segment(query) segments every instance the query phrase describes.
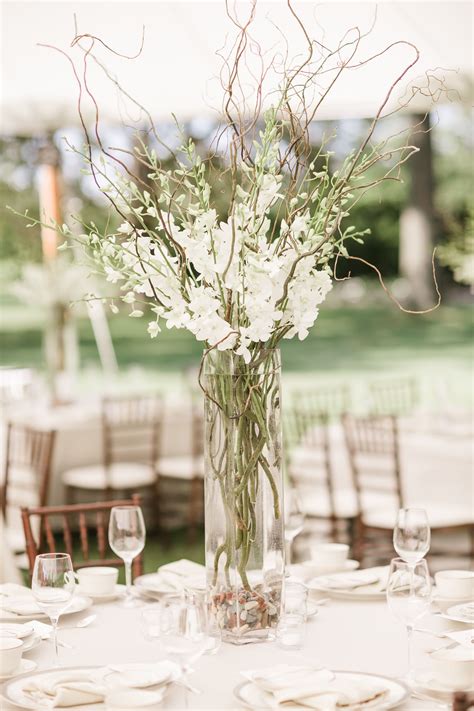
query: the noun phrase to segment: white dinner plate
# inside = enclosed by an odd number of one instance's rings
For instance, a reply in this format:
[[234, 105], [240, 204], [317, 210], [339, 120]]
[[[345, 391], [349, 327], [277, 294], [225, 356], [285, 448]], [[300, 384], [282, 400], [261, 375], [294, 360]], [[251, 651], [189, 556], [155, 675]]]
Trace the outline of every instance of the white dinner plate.
[[[0, 604], [0, 622], [26, 622], [36, 620], [49, 620], [49, 617], [44, 613], [40, 611], [34, 614], [25, 615], [21, 615], [2, 609]], [[74, 595], [70, 604], [67, 609], [60, 616], [74, 614], [85, 610], [92, 606], [93, 602], [90, 597], [79, 595], [78, 596]]]
[[[385, 567], [374, 568], [374, 575], [377, 570], [380, 572], [381, 581], [374, 583], [357, 587], [352, 589], [336, 588], [328, 586], [325, 581], [326, 576], [317, 577], [311, 580], [306, 584], [309, 590], [313, 592], [322, 593], [332, 598], [337, 599], [359, 601], [373, 601], [385, 599], [386, 595], [384, 577], [388, 569]], [[331, 579], [337, 579], [338, 575], [346, 577], [347, 573], [330, 574]], [[356, 572], [354, 578], [358, 574]]]
[[305, 561], [300, 564], [302, 568], [307, 570], [308, 573], [313, 577], [341, 572], [351, 572], [357, 570], [360, 566], [360, 561], [349, 559], [339, 566], [334, 566], [319, 564], [312, 561]]
[[92, 594], [88, 592], [83, 591], [80, 585], [76, 585], [76, 593], [91, 598], [94, 604], [98, 604], [102, 603], [111, 602], [123, 596], [126, 590], [126, 586], [118, 583], [115, 587], [114, 592], [106, 594]]
[[[335, 676], [344, 679], [358, 681], [361, 676], [369, 678], [376, 682], [384, 684], [387, 688], [388, 692], [388, 696], [384, 696], [380, 701], [374, 704], [365, 704], [364, 708], [376, 710], [377, 709], [392, 709], [397, 707], [409, 698], [411, 693], [409, 688], [403, 683], [397, 680], [383, 676], [356, 672], [334, 671]], [[249, 681], [245, 681], [234, 689], [234, 694], [239, 701], [245, 708], [253, 710], [259, 708], [263, 709], [267, 708], [269, 709], [274, 708], [265, 699], [260, 689], [253, 683]], [[361, 707], [360, 704], [344, 707], [346, 711], [360, 711]], [[292, 710], [301, 710], [301, 705], [290, 706], [285, 703], [285, 709]]]
[[31, 660], [25, 659], [21, 659], [20, 663], [16, 670], [12, 673], [4, 676], [0, 676], [0, 682], [6, 681], [6, 680], [14, 678], [20, 675], [28, 674], [33, 671], [37, 668], [37, 662]]
[[[425, 692], [433, 692], [438, 695], [445, 695], [452, 697], [453, 692], [459, 689], [442, 684], [434, 675], [432, 671], [428, 670], [417, 672], [414, 681], [414, 687]], [[474, 692], [474, 682], [471, 687], [466, 689], [461, 690], [469, 693]]]
[[[28, 695], [23, 692], [24, 687], [34, 677], [60, 672], [66, 672], [90, 670], [91, 673], [104, 667], [95, 666], [93, 667], [81, 666], [63, 667], [59, 669], [52, 669], [29, 673], [24, 673], [20, 676], [12, 679], [4, 684], [1, 690], [2, 698], [11, 704], [22, 709], [32, 709], [35, 711], [41, 711], [44, 709], [51, 709], [50, 705], [45, 705], [39, 704], [37, 699], [33, 699]], [[89, 704], [85, 707], [70, 707], [71, 709], [78, 708], [85, 708], [89, 711], [95, 711], [95, 709], [104, 709], [104, 704]], [[21, 660], [29, 662], [31, 660]]]

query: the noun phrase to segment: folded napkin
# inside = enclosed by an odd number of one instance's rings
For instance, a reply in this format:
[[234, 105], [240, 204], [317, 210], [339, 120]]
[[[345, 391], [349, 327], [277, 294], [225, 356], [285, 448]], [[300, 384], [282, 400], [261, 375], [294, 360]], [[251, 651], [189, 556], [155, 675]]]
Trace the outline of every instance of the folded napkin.
[[180, 667], [176, 663], [166, 660], [155, 663], [148, 663], [112, 664], [107, 667], [106, 673], [112, 672], [120, 675], [119, 686], [125, 686], [129, 688], [143, 688], [161, 686], [166, 686], [179, 678], [182, 674]]
[[186, 559], [181, 559], [160, 567], [153, 579], [150, 577], [147, 582], [160, 591], [180, 592], [186, 587], [201, 589], [205, 589], [206, 583], [206, 567]]
[[99, 682], [92, 679], [90, 670], [72, 670], [74, 671], [55, 672], [29, 679], [23, 688], [24, 692], [28, 694], [45, 708], [65, 708], [102, 702], [106, 694], [106, 689]]
[[348, 573], [338, 573], [331, 575], [319, 576], [313, 581], [329, 589], [340, 590], [349, 590], [379, 583], [378, 589], [381, 590], [385, 589], [388, 570], [386, 567], [378, 567], [374, 568]]
[[3, 597], [16, 596], [25, 596], [32, 597], [32, 593], [30, 588], [14, 583], [5, 583], [0, 585], [0, 596]]
[[340, 709], [359, 709], [368, 708], [381, 700], [387, 695], [388, 691], [384, 685], [372, 679], [361, 677], [356, 679], [348, 674], [335, 674], [325, 669], [306, 667], [290, 667], [286, 665], [281, 665], [268, 670], [243, 672], [243, 676], [251, 681], [258, 687], [269, 694], [269, 704], [277, 708], [290, 704], [295, 704], [319, 711], [336, 711]]
[[0, 599], [0, 608], [1, 610], [14, 613], [20, 616], [29, 616], [43, 613], [41, 609], [34, 599], [24, 595], [15, 597], [11, 596]]

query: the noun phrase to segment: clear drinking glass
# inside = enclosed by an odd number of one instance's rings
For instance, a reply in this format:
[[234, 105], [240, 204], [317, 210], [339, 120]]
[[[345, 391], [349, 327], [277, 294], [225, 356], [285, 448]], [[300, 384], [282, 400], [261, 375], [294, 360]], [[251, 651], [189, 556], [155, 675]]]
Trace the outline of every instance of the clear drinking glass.
[[307, 614], [307, 607], [308, 589], [303, 583], [295, 581], [285, 581], [284, 587], [283, 608], [282, 610], [284, 614], [296, 614], [303, 615], [306, 620]]
[[292, 545], [295, 538], [302, 532], [304, 524], [305, 517], [299, 497], [295, 489], [291, 489], [285, 492], [285, 504], [284, 508], [285, 518], [286, 565], [291, 564]]
[[[164, 651], [178, 662], [181, 668], [184, 678], [190, 670], [188, 665], [191, 664], [204, 654], [209, 643], [207, 632], [207, 616], [204, 601], [192, 594], [184, 594], [180, 600], [163, 601], [160, 622], [161, 631], [160, 642]], [[187, 685], [184, 681], [185, 708], [188, 708]]]
[[54, 647], [54, 665], [59, 667], [59, 659], [57, 637], [57, 630], [59, 617], [66, 609], [70, 603], [75, 590], [75, 580], [72, 562], [70, 556], [65, 553], [49, 553], [36, 556], [32, 578], [32, 593], [40, 608], [47, 614], [50, 619], [53, 630], [52, 634]]
[[431, 533], [426, 510], [419, 508], [405, 508], [399, 510], [396, 524], [393, 534], [393, 544], [396, 551], [401, 558], [411, 565], [415, 565], [418, 561], [422, 560], [429, 550]]
[[399, 558], [395, 558], [391, 560], [387, 588], [387, 602], [394, 615], [406, 625], [408, 641], [408, 672], [406, 676], [409, 681], [412, 677], [412, 639], [415, 622], [429, 610], [432, 593], [431, 580], [426, 560], [422, 560], [413, 564]]
[[138, 600], [132, 596], [132, 562], [135, 557], [140, 554], [145, 545], [146, 533], [145, 525], [141, 508], [137, 506], [120, 506], [112, 508], [110, 517], [108, 534], [110, 547], [124, 562], [125, 566], [126, 584], [126, 598], [124, 604], [127, 607], [133, 607], [139, 604]]

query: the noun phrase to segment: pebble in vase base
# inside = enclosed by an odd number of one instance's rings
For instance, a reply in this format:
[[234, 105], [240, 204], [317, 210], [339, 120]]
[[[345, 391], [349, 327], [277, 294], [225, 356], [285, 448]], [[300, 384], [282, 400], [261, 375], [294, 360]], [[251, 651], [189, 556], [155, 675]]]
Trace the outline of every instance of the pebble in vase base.
[[222, 631], [222, 637], [223, 641], [235, 644], [244, 644], [260, 641], [267, 641], [275, 637], [275, 630], [279, 620], [281, 596], [280, 592], [273, 591], [265, 593], [257, 590], [247, 590], [242, 588], [238, 591], [232, 590], [212, 592], [210, 599], [211, 604], [210, 609]]

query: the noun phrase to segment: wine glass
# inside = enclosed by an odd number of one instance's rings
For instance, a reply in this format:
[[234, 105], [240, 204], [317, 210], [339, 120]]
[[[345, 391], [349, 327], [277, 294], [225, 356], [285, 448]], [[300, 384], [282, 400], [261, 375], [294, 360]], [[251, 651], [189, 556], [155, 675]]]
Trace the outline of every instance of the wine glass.
[[432, 590], [431, 585], [431, 580], [426, 560], [422, 560], [412, 564], [400, 558], [395, 558], [391, 560], [386, 594], [388, 605], [395, 616], [405, 624], [407, 630], [408, 646], [408, 667], [407, 680], [412, 679], [412, 642], [413, 632], [416, 620], [425, 614], [430, 607]]
[[397, 518], [397, 522], [393, 534], [393, 544], [398, 555], [410, 565], [414, 565], [419, 561], [423, 559], [430, 547], [430, 528], [426, 511], [420, 508], [404, 508], [399, 510]]
[[135, 607], [139, 602], [133, 597], [132, 590], [132, 561], [144, 549], [146, 534], [145, 525], [141, 508], [137, 506], [118, 506], [112, 508], [110, 517], [108, 534], [110, 547], [124, 562], [125, 567], [126, 585], [126, 595], [124, 606], [129, 607]]
[[[204, 602], [195, 595], [188, 593], [184, 593], [180, 600], [170, 600], [163, 603], [161, 615], [161, 636], [160, 640], [163, 650], [177, 661], [181, 668], [184, 678], [190, 670], [188, 665], [196, 660], [208, 650], [209, 640], [207, 633], [207, 616]], [[187, 683], [184, 681], [185, 708], [188, 708]]]
[[305, 517], [298, 494], [294, 488], [285, 493], [285, 504], [284, 508], [285, 516], [285, 530], [286, 552], [286, 564], [291, 564], [291, 557], [292, 545], [295, 538], [302, 532], [304, 524]]
[[52, 634], [55, 653], [54, 664], [59, 667], [59, 659], [57, 637], [57, 630], [59, 617], [66, 609], [70, 603], [75, 589], [75, 576], [70, 555], [65, 553], [47, 553], [36, 556], [32, 578], [32, 593], [38, 605], [49, 617], [52, 627]]

